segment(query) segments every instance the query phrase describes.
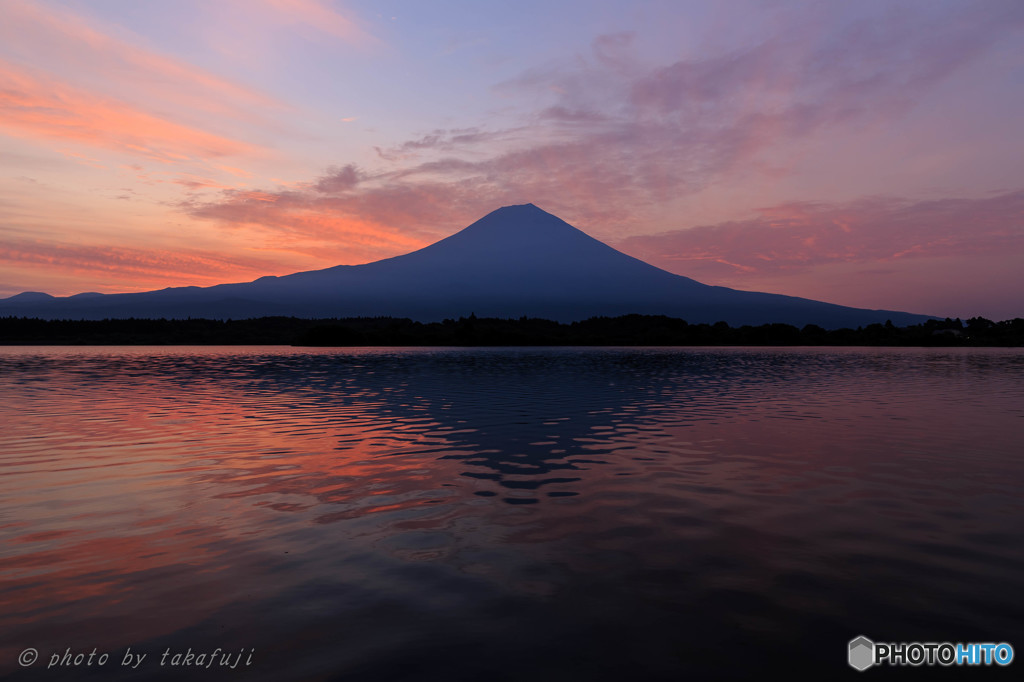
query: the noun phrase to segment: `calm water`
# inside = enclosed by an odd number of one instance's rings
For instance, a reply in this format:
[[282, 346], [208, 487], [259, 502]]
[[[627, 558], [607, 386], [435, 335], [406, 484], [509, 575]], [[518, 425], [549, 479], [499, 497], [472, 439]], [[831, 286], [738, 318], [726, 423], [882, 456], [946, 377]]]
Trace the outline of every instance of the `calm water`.
[[[1024, 655], [1024, 350], [710, 349], [403, 349], [179, 348], [0, 348], [0, 674], [26, 679], [128, 679], [551, 680], [725, 679], [809, 669], [824, 679], [857, 674], [846, 665], [846, 642], [861, 633], [877, 641], [1009, 641]], [[241, 661], [235, 671], [169, 665], [177, 653], [209, 654], [219, 646]], [[93, 664], [46, 670], [53, 653], [96, 653]], [[133, 675], [121, 668], [127, 649], [147, 655]], [[39, 662], [22, 670], [17, 657], [29, 646], [39, 651]], [[876, 669], [862, 674], [907, 677], [908, 670]], [[1020, 671], [988, 670], [1008, 680]]]

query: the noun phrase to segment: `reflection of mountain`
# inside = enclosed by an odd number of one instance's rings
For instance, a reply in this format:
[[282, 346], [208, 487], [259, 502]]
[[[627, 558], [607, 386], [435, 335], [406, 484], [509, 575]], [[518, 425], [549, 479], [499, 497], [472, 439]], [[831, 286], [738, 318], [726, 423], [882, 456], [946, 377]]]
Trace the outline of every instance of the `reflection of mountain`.
[[[741, 355], [711, 352], [624, 351], [620, 349], [534, 349], [522, 350], [476, 349], [472, 350], [377, 351], [289, 357], [286, 362], [248, 365], [245, 376], [235, 375], [242, 394], [277, 395], [289, 409], [282, 417], [289, 424], [301, 414], [313, 414], [324, 434], [338, 434], [338, 461], [347, 461], [357, 451], [359, 460], [396, 467], [409, 456], [421, 466], [424, 455], [458, 464], [457, 474], [483, 482], [476, 495], [499, 495], [512, 504], [534, 503], [544, 498], [576, 495], [586, 470], [611, 464], [619, 471], [640, 442], [662, 438], [666, 421], [677, 427], [716, 415], [739, 414], [760, 400], [759, 388], [779, 376], [752, 373]], [[307, 485], [290, 478], [296, 490], [327, 487], [333, 491], [325, 501], [336, 502], [347, 496], [347, 486]], [[778, 374], [799, 381], [801, 362], [776, 367]], [[377, 433], [386, 434], [387, 443], [375, 457], [373, 441]], [[365, 479], [351, 484], [365, 486]]]
[[855, 326], [890, 320], [900, 326], [923, 321], [927, 317], [898, 312], [857, 309], [798, 298], [713, 287], [660, 269], [611, 248], [531, 204], [501, 208], [454, 235], [416, 252], [364, 265], [346, 266], [205, 288], [187, 287], [135, 294], [96, 295], [56, 298], [40, 294], [23, 294], [0, 301], [0, 314], [52, 318], [93, 319], [134, 317], [167, 318], [203, 317], [235, 319], [274, 315], [316, 317], [393, 316], [427, 321], [471, 315], [494, 317], [538, 317], [566, 321], [634, 313], [671, 315], [692, 323], [724, 321], [734, 325], [782, 322], [801, 326], [812, 323], [827, 327]]

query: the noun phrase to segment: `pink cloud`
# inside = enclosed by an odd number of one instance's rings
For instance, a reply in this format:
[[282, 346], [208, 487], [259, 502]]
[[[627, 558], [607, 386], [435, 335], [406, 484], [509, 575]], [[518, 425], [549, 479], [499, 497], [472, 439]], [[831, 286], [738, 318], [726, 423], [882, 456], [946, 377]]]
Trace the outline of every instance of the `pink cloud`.
[[47, 140], [72, 141], [165, 163], [173, 163], [193, 159], [215, 158], [253, 153], [256, 148], [246, 143], [216, 135], [147, 113], [123, 102], [84, 91], [54, 79], [30, 73], [0, 59], [0, 128], [15, 134]]
[[298, 22], [351, 44], [366, 47], [379, 45], [381, 42], [353, 19], [340, 13], [323, 2], [316, 0], [247, 0], [244, 5], [249, 12], [256, 6], [262, 5], [274, 11], [279, 18], [287, 22]]
[[214, 180], [200, 176], [188, 175], [176, 179], [171, 182], [182, 186], [192, 191], [196, 191], [206, 189], [227, 189], [232, 186], [226, 185]]
[[700, 263], [718, 263], [741, 273], [764, 273], [840, 263], [888, 263], [904, 259], [1003, 254], [1013, 252], [1024, 254], [1024, 189], [983, 199], [949, 199], [915, 202], [891, 198], [868, 198], [842, 205], [796, 202], [760, 209], [758, 218], [670, 231], [659, 234], [631, 237], [618, 243], [623, 249], [681, 271]]
[[941, 15], [922, 27], [915, 16], [894, 11], [885, 21], [824, 26], [814, 18], [797, 23], [793, 31], [749, 48], [702, 59], [689, 58], [658, 67], [644, 67], [634, 55], [634, 37], [625, 33], [596, 38], [590, 55], [565, 66], [530, 71], [497, 87], [506, 94], [528, 94], [542, 105], [524, 118], [525, 125], [501, 129], [434, 130], [376, 152], [392, 168], [374, 172], [343, 164], [289, 192], [270, 192], [278, 197], [272, 214], [236, 194], [189, 209], [196, 217], [264, 222], [278, 230], [295, 228], [282, 216], [300, 210], [365, 220], [386, 230], [430, 233], [444, 225], [459, 225], [505, 203], [537, 202], [578, 223], [637, 232], [647, 228], [661, 207], [739, 175], [763, 171], [762, 156], [783, 144], [799, 140], [816, 129], [832, 126], [866, 126], [904, 115], [918, 95], [974, 59], [1022, 24], [1024, 13], [1011, 3], [992, 10], [971, 9]]
[[[99, 26], [82, 16], [61, 8], [18, 0], [8, 0], [4, 5], [4, 21], [0, 23], [0, 41], [6, 54], [13, 55], [20, 61], [33, 64], [38, 71], [73, 74], [77, 87], [123, 99], [133, 97], [138, 102], [161, 103], [179, 111], [183, 109], [248, 121], [263, 121], [260, 111], [285, 109], [282, 103], [267, 95], [193, 65], [134, 44], [124, 38], [124, 31], [111, 26]], [[117, 73], [116, 80], [108, 76]]]
[[[830, 23], [829, 13], [806, 12], [787, 22], [787, 30], [756, 45], [653, 67], [641, 65], [628, 35], [601, 36], [594, 43], [592, 53], [569, 64], [531, 70], [498, 86], [501, 95], [536, 98], [544, 102], [514, 152], [487, 144], [472, 151], [444, 149], [448, 169], [458, 161], [474, 161], [478, 168], [513, 167], [519, 176], [550, 173], [552, 182], [568, 177], [577, 178], [577, 195], [610, 205], [629, 195], [647, 205], [696, 194], [715, 183], [737, 181], [752, 173], [778, 177], [789, 169], [771, 153], [796, 149], [816, 132], [848, 133], [891, 124], [908, 115], [924, 95], [958, 72], [1014, 39], [1024, 25], [1024, 4], [1004, 3], [948, 10], [922, 16], [894, 8], [881, 20]], [[436, 159], [421, 161], [423, 171], [434, 171]], [[579, 190], [588, 178], [598, 181], [590, 192]], [[607, 193], [613, 183], [624, 189]]]
[[963, 318], [980, 315], [999, 320], [1024, 316], [1019, 293], [1024, 286], [1024, 190], [974, 199], [948, 199], [916, 202], [879, 196], [842, 204], [795, 202], [763, 208], [755, 218], [628, 238], [613, 245], [665, 269], [710, 284], [793, 295], [860, 307], [896, 309]]

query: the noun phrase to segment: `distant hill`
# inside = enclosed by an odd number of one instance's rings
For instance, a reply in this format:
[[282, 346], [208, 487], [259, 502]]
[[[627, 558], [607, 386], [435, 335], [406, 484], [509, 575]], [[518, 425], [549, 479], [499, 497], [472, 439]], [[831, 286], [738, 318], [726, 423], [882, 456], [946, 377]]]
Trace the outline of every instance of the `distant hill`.
[[619, 252], [532, 204], [500, 208], [452, 236], [409, 254], [361, 265], [341, 266], [278, 277], [262, 277], [252, 282], [204, 287], [182, 287], [142, 293], [56, 297], [30, 292], [0, 300], [0, 316], [38, 317], [45, 319], [166, 318], [244, 319], [270, 316], [329, 318], [388, 316], [427, 322], [472, 315], [497, 318], [544, 318], [563, 322], [631, 314], [665, 315], [696, 323], [726, 322], [732, 326], [782, 323], [799, 326], [814, 324], [828, 329], [891, 322], [899, 327], [923, 322], [931, 316], [896, 311], [859, 309], [795, 297], [710, 286], [661, 269]]

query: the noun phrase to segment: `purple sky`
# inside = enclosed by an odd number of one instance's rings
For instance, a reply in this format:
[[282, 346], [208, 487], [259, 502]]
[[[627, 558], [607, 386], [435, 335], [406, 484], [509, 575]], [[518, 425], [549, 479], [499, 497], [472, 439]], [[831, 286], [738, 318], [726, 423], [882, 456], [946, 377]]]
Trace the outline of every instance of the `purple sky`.
[[378, 259], [404, 253], [449, 235], [501, 205], [532, 202], [625, 252], [705, 283], [946, 316], [1024, 318], [1024, 2], [868, 2], [347, 2], [324, 0], [238, 0], [143, 3], [130, 0], [0, 1], [0, 297], [34, 289], [61, 296], [86, 291], [138, 291], [187, 284], [207, 285]]

